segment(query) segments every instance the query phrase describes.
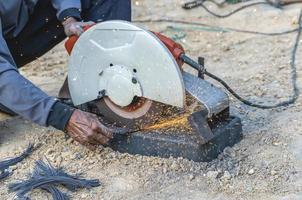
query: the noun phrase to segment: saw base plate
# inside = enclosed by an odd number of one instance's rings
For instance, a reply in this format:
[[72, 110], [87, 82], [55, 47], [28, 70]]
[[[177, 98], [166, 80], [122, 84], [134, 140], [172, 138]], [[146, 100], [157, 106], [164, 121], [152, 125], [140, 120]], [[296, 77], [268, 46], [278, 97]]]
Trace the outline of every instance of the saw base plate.
[[232, 146], [240, 141], [242, 137], [242, 127], [240, 118], [231, 116], [223, 121], [221, 121], [214, 127], [212, 129], [214, 136], [210, 141], [205, 144], [199, 143], [196, 139], [196, 135], [185, 133], [178, 133], [174, 132], [170, 133], [163, 133], [154, 131], [142, 132], [137, 132], [127, 136], [123, 135], [119, 135], [111, 142], [110, 147], [113, 149], [122, 153], [137, 154], [148, 156], [154, 156], [167, 158], [172, 157], [181, 157], [198, 162], [210, 161], [214, 159], [228, 146]]

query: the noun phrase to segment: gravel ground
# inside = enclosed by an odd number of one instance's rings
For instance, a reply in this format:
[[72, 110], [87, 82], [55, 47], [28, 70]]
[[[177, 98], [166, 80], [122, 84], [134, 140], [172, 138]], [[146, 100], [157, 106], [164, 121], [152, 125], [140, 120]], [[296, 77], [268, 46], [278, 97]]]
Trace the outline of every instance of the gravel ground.
[[[179, 158], [162, 159], [154, 157], [136, 156], [118, 153], [106, 148], [92, 152], [70, 140], [65, 140], [64, 133], [50, 128], [40, 127], [18, 117], [12, 118], [2, 115], [0, 135], [0, 158], [17, 155], [26, 147], [29, 142], [33, 142], [42, 146], [32, 156], [13, 168], [13, 175], [0, 183], [0, 193], [1, 199], [12, 199], [15, 195], [7, 192], [7, 184], [25, 178], [31, 172], [35, 160], [47, 158], [55, 166], [61, 166], [70, 173], [82, 172], [87, 178], [98, 178], [102, 183], [101, 187], [88, 190], [80, 190], [72, 195], [73, 199], [211, 199], [215, 200], [234, 199], [245, 199], [249, 200], [260, 199], [295, 200], [302, 199], [302, 158], [301, 154], [302, 146], [302, 123], [301, 100], [286, 109], [261, 110], [248, 107], [233, 99], [231, 100], [232, 112], [243, 120], [243, 140], [232, 148], [228, 148], [216, 159], [208, 163], [198, 163]], [[247, 98], [262, 102], [274, 103], [287, 99], [291, 93], [290, 76], [290, 53], [297, 33], [271, 37], [231, 32], [206, 31], [199, 28], [167, 23], [146, 23], [141, 25], [156, 31], [163, 31], [171, 37], [185, 33], [186, 37], [180, 40], [189, 55], [196, 57], [200, 55], [205, 57], [207, 69], [226, 80], [234, 89]], [[295, 28], [297, 24], [297, 18], [301, 4], [291, 5], [282, 10], [276, 9], [269, 6], [256, 6], [225, 19], [218, 19], [208, 14], [201, 8], [185, 11], [180, 8], [182, 2], [177, 0], [167, 0], [157, 1], [139, 0], [133, 2], [133, 19], [151, 19], [166, 18], [181, 19], [189, 21], [197, 21], [213, 25], [265, 32], [275, 32]], [[62, 44], [47, 54], [21, 70], [24, 75], [40, 86], [51, 95], [55, 95], [66, 74], [66, 62], [68, 58]], [[298, 82], [299, 88], [302, 83], [301, 74], [302, 55], [299, 47], [297, 55]], [[32, 195], [32, 199], [52, 199], [43, 192], [37, 190]], [[187, 27], [186, 31], [166, 31], [166, 27], [171, 25], [175, 27]], [[241, 4], [226, 7], [223, 11], [228, 12]], [[217, 10], [214, 5], [208, 4], [213, 10]]]

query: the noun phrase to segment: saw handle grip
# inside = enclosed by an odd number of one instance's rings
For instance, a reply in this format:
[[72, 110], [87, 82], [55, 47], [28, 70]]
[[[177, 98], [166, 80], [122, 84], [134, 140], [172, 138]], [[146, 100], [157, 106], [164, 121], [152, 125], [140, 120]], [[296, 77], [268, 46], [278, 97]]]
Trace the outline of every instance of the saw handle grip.
[[152, 32], [155, 36], [163, 42], [163, 43], [169, 50], [172, 54], [179, 66], [182, 66], [183, 64], [183, 62], [181, 58], [181, 55], [185, 53], [184, 49], [180, 44], [165, 36], [161, 34], [156, 32]]
[[[73, 36], [70, 36], [68, 40], [65, 43], [65, 48], [69, 55], [71, 54], [73, 48], [79, 37], [80, 36], [75, 35], [71, 35]], [[89, 26], [85, 26], [84, 25], [83, 30], [86, 31], [93, 26], [95, 25], [90, 25]]]

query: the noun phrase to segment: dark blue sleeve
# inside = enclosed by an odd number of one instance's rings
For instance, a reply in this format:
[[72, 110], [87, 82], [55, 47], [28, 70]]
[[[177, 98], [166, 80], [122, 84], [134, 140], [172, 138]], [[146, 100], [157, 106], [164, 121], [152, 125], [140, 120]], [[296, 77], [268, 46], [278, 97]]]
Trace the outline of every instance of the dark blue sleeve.
[[80, 20], [81, 18], [81, 8], [82, 10], [81, 4], [81, 0], [52, 0], [52, 3], [54, 7], [57, 11], [57, 16], [60, 21], [64, 21], [67, 17], [74, 17]]
[[47, 126], [47, 119], [50, 111], [56, 100], [55, 98], [49, 96], [20, 74], [17, 69], [14, 62], [3, 36], [0, 22], [0, 103], [7, 107], [16, 113], [25, 118], [41, 125]]

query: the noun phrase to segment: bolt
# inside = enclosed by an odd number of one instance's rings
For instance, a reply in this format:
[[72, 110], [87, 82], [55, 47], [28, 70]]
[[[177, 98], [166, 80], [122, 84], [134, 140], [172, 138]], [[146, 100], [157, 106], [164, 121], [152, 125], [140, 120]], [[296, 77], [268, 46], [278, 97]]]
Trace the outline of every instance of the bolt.
[[97, 98], [99, 99], [103, 98], [106, 94], [106, 90], [102, 90], [98, 92], [98, 94]]
[[135, 84], [137, 83], [137, 79], [133, 77], [132, 79], [132, 83]]

